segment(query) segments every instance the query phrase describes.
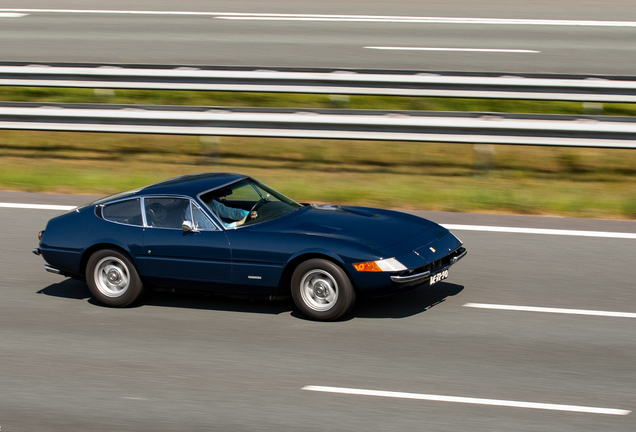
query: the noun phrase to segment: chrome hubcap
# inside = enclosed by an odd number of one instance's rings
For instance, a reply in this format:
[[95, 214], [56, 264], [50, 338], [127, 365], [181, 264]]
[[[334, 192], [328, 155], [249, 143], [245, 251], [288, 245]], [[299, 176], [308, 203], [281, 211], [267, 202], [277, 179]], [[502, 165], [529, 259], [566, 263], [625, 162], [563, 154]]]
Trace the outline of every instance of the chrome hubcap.
[[108, 297], [118, 297], [124, 294], [128, 288], [130, 283], [130, 275], [127, 266], [119, 259], [115, 257], [106, 257], [99, 261], [99, 262], [95, 268], [94, 276], [95, 284], [101, 293]]
[[305, 274], [301, 282], [301, 295], [304, 302], [307, 306], [316, 311], [323, 312], [331, 309], [336, 303], [338, 296], [338, 286], [334, 278], [327, 272], [323, 270], [317, 269]]

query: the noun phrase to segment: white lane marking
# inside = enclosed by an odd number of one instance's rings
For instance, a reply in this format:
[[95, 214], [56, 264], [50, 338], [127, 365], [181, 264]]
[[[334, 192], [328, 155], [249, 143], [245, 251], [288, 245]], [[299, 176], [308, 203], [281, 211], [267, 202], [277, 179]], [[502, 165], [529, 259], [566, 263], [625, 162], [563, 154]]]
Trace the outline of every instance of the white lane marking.
[[517, 49], [493, 49], [471, 48], [453, 48], [431, 47], [401, 47], [379, 46], [365, 46], [364, 49], [387, 50], [393, 50], [416, 51], [439, 51], [462, 52], [484, 52], [507, 53], [540, 53], [540, 51], [533, 50]]
[[474, 398], [412, 393], [358, 389], [337, 387], [315, 386], [310, 385], [302, 388], [302, 390], [355, 395], [370, 396], [435, 401], [498, 406], [535, 409], [563, 411], [587, 413], [617, 415], [626, 415], [632, 412], [628, 410], [571, 405], [552, 404], [491, 399]]
[[367, 22], [445, 24], [516, 25], [574, 26], [588, 26], [627, 27], [636, 27], [636, 22], [624, 21], [567, 20], [533, 19], [512, 19], [433, 17], [393, 16], [367, 16], [345, 15], [321, 15], [267, 14], [226, 14], [215, 16], [215, 18], [229, 20], [274, 21], [304, 21], [327, 22]]
[[29, 14], [17, 13], [0, 13], [0, 18], [20, 18], [28, 15]]
[[74, 206], [54, 205], [34, 204], [9, 203], [0, 203], [0, 208], [28, 209], [43, 210], [49, 210], [68, 211], [72, 210], [78, 207]]
[[467, 303], [462, 306], [466, 307], [486, 309], [502, 310], [549, 313], [582, 315], [611, 317], [630, 318], [636, 318], [636, 313], [589, 310], [557, 308], [535, 307], [491, 304], [471, 303]]
[[300, 14], [252, 13], [220, 12], [185, 11], [155, 11], [133, 10], [95, 10], [73, 9], [30, 9], [2, 8], [0, 12], [33, 13], [92, 14], [156, 15], [197, 16], [209, 16], [221, 19], [246, 20], [285, 20], [308, 21], [338, 21], [420, 23], [511, 25], [528, 25], [614, 27], [636, 27], [636, 22], [632, 21], [567, 20], [541, 19], [480, 18], [460, 17], [437, 17], [403, 16], [351, 15]]
[[607, 232], [593, 231], [570, 230], [550, 229], [521, 228], [517, 227], [480, 226], [471, 225], [443, 224], [441, 225], [450, 230], [484, 231], [489, 232], [514, 233], [552, 235], [590, 237], [611, 238], [636, 239], [636, 233]]

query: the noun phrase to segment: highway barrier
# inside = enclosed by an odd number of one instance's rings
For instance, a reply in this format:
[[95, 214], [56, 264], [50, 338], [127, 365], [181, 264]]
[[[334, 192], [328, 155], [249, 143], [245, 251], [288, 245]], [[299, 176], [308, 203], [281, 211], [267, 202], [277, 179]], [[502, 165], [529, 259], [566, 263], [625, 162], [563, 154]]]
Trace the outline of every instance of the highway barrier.
[[541, 74], [515, 74], [431, 72], [326, 69], [220, 67], [105, 64], [72, 64], [50, 63], [33, 64], [10, 62], [1, 62], [0, 67], [0, 86], [13, 86], [170, 90], [228, 91], [316, 94], [378, 95], [432, 97], [541, 100], [573, 101], [605, 103], [636, 103], [636, 77], [612, 76]]
[[249, 108], [155, 106], [98, 104], [66, 104], [0, 103], [0, 129], [164, 134], [339, 139], [409, 141], [484, 144], [508, 144], [550, 146], [614, 148], [636, 148], [636, 120], [628, 117], [464, 113], [449, 113], [414, 111], [401, 111]]

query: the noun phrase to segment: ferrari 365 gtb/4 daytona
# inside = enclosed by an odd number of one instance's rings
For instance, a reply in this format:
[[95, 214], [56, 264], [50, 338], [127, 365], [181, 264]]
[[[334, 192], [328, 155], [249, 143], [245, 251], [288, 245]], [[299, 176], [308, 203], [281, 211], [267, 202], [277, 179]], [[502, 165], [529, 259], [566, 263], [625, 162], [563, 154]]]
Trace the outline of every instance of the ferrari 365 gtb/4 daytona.
[[244, 175], [224, 173], [205, 173], [179, 177], [103, 198], [50, 220], [40, 236], [40, 244], [33, 252], [45, 258], [47, 271], [86, 281], [94, 298], [105, 305], [119, 307], [130, 305], [149, 287], [182, 288], [254, 295], [291, 295], [300, 311], [308, 317], [317, 320], [335, 320], [351, 310], [357, 296], [375, 296], [399, 292], [435, 283], [447, 278], [449, 268], [466, 254], [462, 242], [446, 229], [428, 220], [396, 211], [347, 206], [300, 204], [259, 182]]

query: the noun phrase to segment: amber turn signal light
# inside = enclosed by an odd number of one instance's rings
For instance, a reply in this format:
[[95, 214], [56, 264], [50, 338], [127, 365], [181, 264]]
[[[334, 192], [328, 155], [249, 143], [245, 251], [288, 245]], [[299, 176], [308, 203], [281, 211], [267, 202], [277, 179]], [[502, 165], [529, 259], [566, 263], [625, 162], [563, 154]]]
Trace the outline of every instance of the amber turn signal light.
[[381, 272], [383, 271], [374, 260], [370, 262], [354, 263], [353, 265], [357, 272]]

